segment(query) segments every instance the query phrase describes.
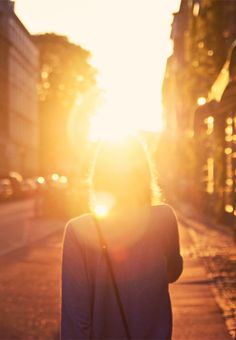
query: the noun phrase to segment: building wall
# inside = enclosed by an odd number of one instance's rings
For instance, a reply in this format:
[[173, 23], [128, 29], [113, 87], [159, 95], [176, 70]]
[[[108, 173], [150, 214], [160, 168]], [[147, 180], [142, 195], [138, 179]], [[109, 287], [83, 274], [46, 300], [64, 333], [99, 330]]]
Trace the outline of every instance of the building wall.
[[6, 27], [6, 16], [3, 15], [3, 2], [0, 1], [0, 174], [6, 172], [8, 168], [6, 153], [7, 144], [8, 124], [8, 88], [7, 84], [8, 66], [7, 58], [8, 52], [8, 45]]
[[8, 46], [5, 57], [7, 61], [7, 73], [5, 89], [8, 93], [7, 104], [7, 109], [1, 114], [8, 122], [6, 130], [7, 140], [7, 146], [5, 146], [5, 150], [8, 166], [8, 171], [12, 170], [17, 171], [26, 176], [34, 175], [38, 170], [38, 109], [37, 90], [38, 62], [39, 56], [38, 51], [31, 39], [30, 35], [12, 10], [5, 12], [6, 20], [6, 39]]
[[[224, 63], [231, 45], [236, 38], [236, 0], [227, 1], [205, 0], [181, 0], [179, 12], [174, 13], [171, 36], [173, 43], [172, 68], [170, 73], [167, 67], [166, 72], [171, 74], [169, 82], [170, 86], [173, 87], [175, 101], [174, 105], [175, 109], [171, 114], [167, 112], [169, 108], [165, 108], [166, 116], [172, 117], [176, 114], [177, 129], [180, 133], [191, 132], [193, 129], [194, 113], [197, 108], [197, 101], [199, 97], [207, 97], [211, 87]], [[169, 90], [166, 85], [164, 102], [168, 99]]]
[[[235, 225], [236, 207], [236, 192], [235, 188], [236, 182], [236, 124], [235, 77], [232, 78], [228, 86], [232, 86], [234, 81], [233, 91], [228, 96], [227, 100], [223, 100], [227, 93], [227, 88], [223, 91], [229, 80], [228, 64], [226, 60], [232, 43], [236, 38], [236, 0], [227, 1], [207, 0], [182, 0], [179, 12], [174, 15], [171, 37], [174, 43], [173, 58], [173, 65], [169, 71], [167, 66], [166, 73], [167, 80], [164, 98], [168, 104], [168, 94], [171, 93], [174, 100], [174, 106], [166, 105], [166, 117], [172, 120], [171, 109], [176, 115], [176, 128], [182, 142], [185, 131], [194, 127], [194, 140], [191, 135], [181, 146], [180, 142], [177, 147], [178, 161], [181, 165], [182, 172], [177, 173], [175, 180], [181, 183], [182, 179], [187, 180], [189, 187], [194, 189], [193, 194], [190, 201], [199, 208], [225, 222]], [[188, 174], [192, 172], [191, 176], [186, 176], [185, 169], [189, 169]], [[189, 201], [189, 195], [183, 198]]]

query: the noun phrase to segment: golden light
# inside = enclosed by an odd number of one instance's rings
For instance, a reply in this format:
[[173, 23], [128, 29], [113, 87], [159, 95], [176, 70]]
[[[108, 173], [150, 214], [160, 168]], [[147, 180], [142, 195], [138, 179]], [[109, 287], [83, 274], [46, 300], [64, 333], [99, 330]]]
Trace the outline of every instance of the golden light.
[[98, 112], [96, 116], [92, 118], [90, 123], [89, 139], [92, 141], [102, 140], [119, 141], [126, 137], [128, 135], [134, 133], [134, 126], [132, 130], [132, 120], [129, 120], [128, 116], [126, 122], [122, 121], [122, 118], [118, 119], [115, 112], [113, 110], [113, 114], [109, 114], [110, 110], [108, 109]]
[[206, 98], [204, 97], [199, 97], [197, 100], [197, 104], [200, 106], [202, 106], [206, 104]]
[[45, 182], [45, 178], [41, 176], [40, 175], [37, 179], [37, 182], [40, 184], [44, 184]]
[[233, 126], [232, 125], [228, 125], [225, 129], [225, 133], [228, 135], [232, 135], [233, 133]]
[[79, 106], [82, 104], [82, 98], [80, 95], [76, 100], [76, 105]]
[[234, 209], [232, 205], [226, 205], [225, 207], [225, 211], [229, 213], [235, 212], [234, 211]]
[[16, 178], [18, 181], [22, 181], [23, 177], [17, 172], [13, 171], [10, 171], [9, 175], [12, 177]]
[[229, 125], [233, 124], [233, 119], [230, 117], [229, 116], [226, 120], [226, 123]]
[[60, 176], [58, 174], [54, 173], [51, 175], [51, 179], [56, 182], [57, 181], [58, 181]]
[[233, 138], [231, 135], [227, 135], [225, 138], [225, 141], [228, 142], [232, 142]]
[[214, 191], [214, 159], [212, 158], [208, 158], [207, 161], [207, 174], [208, 172], [207, 179], [207, 187], [206, 189], [209, 194], [212, 194]]
[[193, 9], [193, 16], [197, 17], [199, 14], [200, 9], [200, 5], [197, 1], [195, 4], [194, 2]]
[[224, 150], [226, 155], [230, 155], [232, 152], [232, 148], [228, 147], [229, 148], [225, 148], [225, 150]]
[[207, 124], [207, 135], [209, 135], [213, 132], [214, 128], [214, 117], [212, 116], [208, 116], [208, 117], [204, 119], [204, 123]]
[[207, 123], [211, 125], [212, 124], [214, 123], [214, 117], [210, 116], [207, 118]]
[[[172, 13], [178, 11], [180, 0], [168, 0], [163, 2], [156, 0], [143, 1], [131, 0], [112, 1], [108, 0], [91, 1], [79, 0], [69, 0], [70, 6], [65, 2], [60, 2], [60, 10], [51, 16], [58, 4], [58, 0], [17, 0], [15, 8], [18, 15], [31, 33], [46, 32], [55, 32], [68, 36], [69, 40], [86, 48], [92, 54], [89, 62], [95, 66], [99, 73], [99, 87], [105, 90], [110, 103], [109, 105], [111, 109], [109, 117], [112, 124], [105, 117], [97, 124], [92, 124], [90, 139], [97, 139], [102, 136], [108, 139], [112, 139], [118, 135], [126, 134], [128, 130], [160, 131], [163, 127], [162, 116], [162, 85], [166, 64], [166, 60], [172, 52], [173, 44], [170, 39], [171, 23], [173, 19]], [[41, 75], [45, 81], [45, 89], [49, 86], [47, 79], [47, 70]], [[70, 139], [75, 140], [74, 135], [78, 135], [78, 131], [70, 131]], [[75, 106], [81, 110], [82, 98], [79, 98]], [[84, 81], [83, 76], [78, 75], [77, 82]], [[77, 124], [70, 124], [76, 129]], [[36, 16], [40, 20], [33, 20]], [[72, 118], [74, 123], [77, 118]]]
[[68, 182], [68, 178], [65, 176], [60, 176], [59, 181], [59, 182], [63, 184], [67, 184]]
[[163, 129], [163, 123], [161, 115], [157, 112], [153, 111], [155, 108], [149, 106], [149, 112], [153, 112], [153, 117], [151, 120], [146, 117], [146, 113], [145, 109], [141, 107], [137, 108], [135, 103], [132, 103], [132, 98], [126, 98], [124, 105], [111, 96], [111, 97], [107, 99], [103, 106], [91, 120], [90, 123], [90, 127], [89, 138], [91, 141], [102, 140], [118, 141], [124, 138], [128, 135], [136, 134], [137, 130], [143, 130], [159, 132]]
[[202, 41], [198, 43], [198, 47], [201, 48], [205, 47], [204, 46], [204, 42]]
[[47, 79], [48, 77], [48, 72], [46, 71], [42, 71], [41, 75], [42, 79]]
[[49, 89], [50, 87], [50, 83], [49, 82], [45, 82], [44, 81], [43, 86], [45, 89]]
[[106, 205], [102, 204], [99, 204], [94, 207], [94, 212], [96, 215], [96, 216], [101, 218], [107, 216], [109, 211], [108, 207]]
[[233, 179], [229, 178], [227, 179], [226, 180], [226, 185], [229, 186], [233, 186]]
[[114, 196], [107, 192], [94, 192], [93, 194], [93, 198], [91, 206], [92, 211], [99, 217], [104, 217], [108, 215], [108, 214], [115, 205], [116, 203]]
[[213, 56], [214, 55], [214, 51], [212, 50], [208, 50], [208, 53], [207, 51], [208, 56]]

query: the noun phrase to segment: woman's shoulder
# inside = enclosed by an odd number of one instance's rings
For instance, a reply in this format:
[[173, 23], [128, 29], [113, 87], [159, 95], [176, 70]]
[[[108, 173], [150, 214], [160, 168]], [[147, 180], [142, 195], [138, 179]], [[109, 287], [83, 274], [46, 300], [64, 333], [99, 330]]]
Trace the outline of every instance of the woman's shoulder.
[[88, 221], [91, 221], [91, 214], [89, 213], [85, 213], [83, 214], [72, 218], [66, 223], [74, 226], [80, 225], [81, 225], [81, 226], [86, 224], [90, 222]]
[[163, 203], [156, 205], [152, 206], [152, 209], [154, 213], [158, 214], [162, 214], [175, 216], [175, 212], [172, 206], [168, 204], [164, 203]]
[[155, 221], [159, 221], [162, 223], [175, 226], [177, 223], [177, 217], [174, 209], [171, 205], [167, 204], [160, 204], [152, 207], [152, 215]]
[[93, 247], [98, 244], [98, 238], [92, 215], [92, 214], [87, 213], [71, 219], [67, 222], [64, 235], [64, 240], [66, 237], [68, 238], [79, 244], [84, 247], [88, 245]]
[[85, 234], [83, 233], [89, 232], [89, 231], [93, 225], [92, 216], [91, 214], [87, 213], [73, 218], [68, 221], [66, 225], [66, 231], [70, 231], [76, 233], [76, 234], [81, 233]]

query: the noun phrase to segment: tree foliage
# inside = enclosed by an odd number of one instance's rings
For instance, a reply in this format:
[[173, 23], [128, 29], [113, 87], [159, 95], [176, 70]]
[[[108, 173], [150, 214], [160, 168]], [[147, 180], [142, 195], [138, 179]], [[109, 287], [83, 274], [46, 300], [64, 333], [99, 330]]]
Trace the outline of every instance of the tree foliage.
[[34, 40], [40, 51], [40, 72], [39, 91], [40, 101], [43, 102], [55, 100], [63, 107], [70, 109], [75, 99], [96, 84], [96, 70], [89, 64], [90, 52], [77, 45], [70, 42], [67, 37], [46, 33], [48, 34], [36, 35], [34, 36]]
[[[40, 118], [41, 162], [43, 172], [63, 169], [63, 165], [71, 154], [70, 134], [77, 134], [77, 147], [82, 149], [84, 141], [88, 133], [88, 123], [95, 107], [99, 96], [99, 92], [96, 86], [96, 77], [97, 71], [90, 63], [90, 52], [77, 45], [70, 42], [67, 37], [61, 36], [52, 33], [34, 35], [33, 39], [40, 52], [40, 73], [38, 87]], [[77, 132], [73, 131], [68, 132], [68, 125], [71, 119], [71, 111], [75, 112], [75, 106], [77, 109], [76, 126], [74, 126]]]

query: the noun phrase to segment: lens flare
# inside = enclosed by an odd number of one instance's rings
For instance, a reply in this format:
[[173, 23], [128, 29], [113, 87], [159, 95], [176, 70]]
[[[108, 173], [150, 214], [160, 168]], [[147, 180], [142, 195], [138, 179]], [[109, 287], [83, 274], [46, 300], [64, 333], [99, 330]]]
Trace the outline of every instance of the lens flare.
[[114, 196], [107, 192], [94, 192], [94, 194], [91, 206], [92, 210], [95, 214], [97, 216], [102, 218], [107, 216], [115, 205], [116, 204], [116, 200]]
[[45, 181], [44, 177], [40, 176], [37, 178], [37, 182], [40, 184], [44, 184], [45, 182]]
[[53, 173], [51, 176], [51, 179], [56, 182], [57, 181], [58, 181], [60, 177], [57, 173]]
[[104, 204], [99, 204], [95, 206], [94, 211], [97, 217], [101, 217], [99, 218], [107, 216], [109, 211], [108, 207]]

